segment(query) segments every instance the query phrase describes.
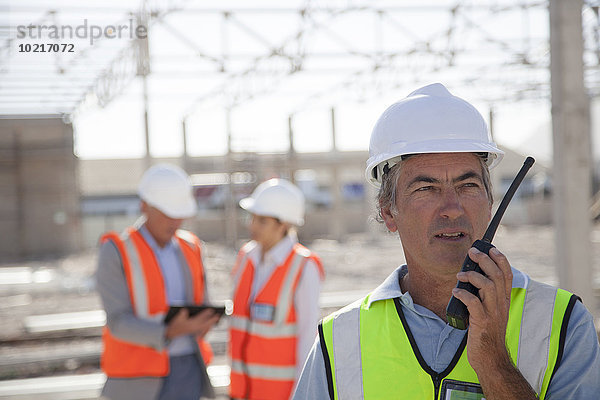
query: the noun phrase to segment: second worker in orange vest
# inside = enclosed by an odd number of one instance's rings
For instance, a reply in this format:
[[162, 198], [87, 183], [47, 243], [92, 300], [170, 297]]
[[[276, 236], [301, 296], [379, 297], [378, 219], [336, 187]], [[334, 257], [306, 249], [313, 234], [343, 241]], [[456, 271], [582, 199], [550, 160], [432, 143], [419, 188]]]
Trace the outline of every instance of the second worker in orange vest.
[[103, 348], [100, 365], [108, 378], [102, 392], [102, 398], [115, 400], [158, 399], [198, 400], [200, 396], [215, 397], [206, 369], [211, 351], [203, 337], [219, 318], [210, 309], [188, 318], [187, 310], [181, 310], [167, 325], [163, 322], [170, 305], [204, 304], [207, 300], [201, 242], [194, 234], [179, 229], [184, 219], [196, 214], [196, 205], [188, 175], [178, 167], [167, 164], [160, 164], [150, 168], [141, 179], [138, 192], [141, 199], [141, 210], [144, 215], [134, 226], [119, 234], [111, 232], [102, 236], [96, 276], [98, 292], [102, 300], [107, 317], [107, 324], [103, 332]]
[[251, 197], [240, 200], [240, 206], [253, 214], [249, 227], [252, 240], [241, 248], [233, 272], [234, 286], [233, 303], [233, 314], [230, 318], [230, 337], [231, 375], [230, 396], [235, 399], [270, 400], [289, 399], [310, 348], [316, 336], [316, 329], [320, 314], [319, 304], [320, 284], [324, 277], [324, 271], [319, 257], [297, 242], [294, 226], [301, 226], [304, 221], [304, 196], [296, 186], [284, 179], [271, 179], [257, 186]]

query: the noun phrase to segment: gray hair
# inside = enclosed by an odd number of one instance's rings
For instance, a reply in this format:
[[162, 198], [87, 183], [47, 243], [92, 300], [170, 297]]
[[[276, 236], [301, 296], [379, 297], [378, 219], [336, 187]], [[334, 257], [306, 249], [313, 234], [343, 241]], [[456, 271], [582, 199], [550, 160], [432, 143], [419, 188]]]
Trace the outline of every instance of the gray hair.
[[[376, 198], [377, 202], [377, 214], [375, 219], [379, 222], [383, 224], [383, 210], [389, 209], [394, 216], [397, 212], [396, 201], [397, 182], [400, 175], [401, 166], [407, 159], [414, 155], [405, 155], [395, 165], [384, 174], [382, 176], [382, 182]], [[482, 173], [483, 183], [490, 205], [493, 204], [493, 196], [492, 187], [489, 170], [487, 163], [487, 153], [482, 154], [476, 153], [480, 162]]]

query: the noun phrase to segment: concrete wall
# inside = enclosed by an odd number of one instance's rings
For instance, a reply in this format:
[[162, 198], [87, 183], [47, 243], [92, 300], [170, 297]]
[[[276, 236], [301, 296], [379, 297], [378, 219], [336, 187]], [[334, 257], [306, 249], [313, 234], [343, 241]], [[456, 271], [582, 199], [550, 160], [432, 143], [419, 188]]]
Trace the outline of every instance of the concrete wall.
[[77, 174], [78, 162], [73, 153], [73, 133], [71, 124], [65, 124], [61, 118], [56, 116], [28, 119], [16, 117], [0, 119], [0, 213], [0, 259], [4, 260], [59, 255], [81, 248], [80, 233], [79, 193]]

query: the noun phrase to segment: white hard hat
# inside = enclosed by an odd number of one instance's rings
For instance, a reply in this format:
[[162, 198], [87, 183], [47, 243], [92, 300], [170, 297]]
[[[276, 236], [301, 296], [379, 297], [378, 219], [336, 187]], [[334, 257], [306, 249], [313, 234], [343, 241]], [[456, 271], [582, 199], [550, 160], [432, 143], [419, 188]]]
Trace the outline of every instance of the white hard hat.
[[421, 88], [413, 92], [404, 99], [390, 106], [379, 118], [371, 134], [369, 153], [370, 153], [365, 174], [368, 181], [375, 186], [380, 186], [383, 172], [396, 164], [402, 155], [429, 153], [448, 153], [463, 152], [488, 153], [487, 162], [489, 168], [494, 167], [502, 158], [504, 154], [492, 140], [483, 117], [471, 104], [453, 95], [439, 82]]
[[189, 176], [180, 168], [174, 165], [168, 164], [157, 164], [148, 169], [143, 175], [138, 187], [138, 194], [141, 199], [151, 206], [159, 210], [167, 216], [171, 218], [180, 219], [192, 217], [197, 213], [197, 204], [193, 195], [191, 182]]
[[255, 215], [273, 217], [298, 226], [304, 225], [305, 198], [303, 194], [299, 188], [287, 180], [274, 178], [266, 181], [257, 186], [250, 197], [242, 199], [239, 203], [242, 208]]

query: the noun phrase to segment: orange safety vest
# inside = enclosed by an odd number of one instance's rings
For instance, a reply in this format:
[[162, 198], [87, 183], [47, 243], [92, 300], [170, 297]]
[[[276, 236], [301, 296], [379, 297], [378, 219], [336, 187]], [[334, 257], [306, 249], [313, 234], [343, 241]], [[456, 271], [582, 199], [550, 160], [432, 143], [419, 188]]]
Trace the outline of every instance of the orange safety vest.
[[[110, 231], [101, 237], [101, 244], [108, 240], [113, 242], [119, 252], [128, 287], [134, 314], [139, 318], [158, 322], [162, 322], [169, 308], [166, 296], [165, 284], [160, 267], [152, 250], [139, 231], [129, 227], [122, 235]], [[101, 358], [101, 368], [110, 378], [159, 377], [169, 375], [169, 357], [166, 349], [158, 351], [153, 348], [118, 339], [111, 332], [107, 325], [103, 329], [103, 350]], [[175, 236], [186, 261], [193, 288], [193, 300], [195, 304], [203, 304], [205, 280], [199, 239], [190, 232], [178, 230]], [[206, 364], [210, 362], [212, 351], [209, 344], [199, 338], [198, 345], [202, 356]]]
[[294, 301], [294, 294], [304, 266], [309, 258], [318, 266], [322, 279], [324, 275], [322, 264], [318, 256], [299, 244], [295, 245], [283, 264], [276, 267], [269, 279], [253, 301], [249, 302], [255, 268], [247, 253], [249, 244], [241, 248], [234, 270], [234, 283], [233, 312], [230, 318], [230, 354], [232, 362], [231, 371], [230, 396], [234, 398], [269, 400], [290, 399], [295, 380], [297, 331]]

